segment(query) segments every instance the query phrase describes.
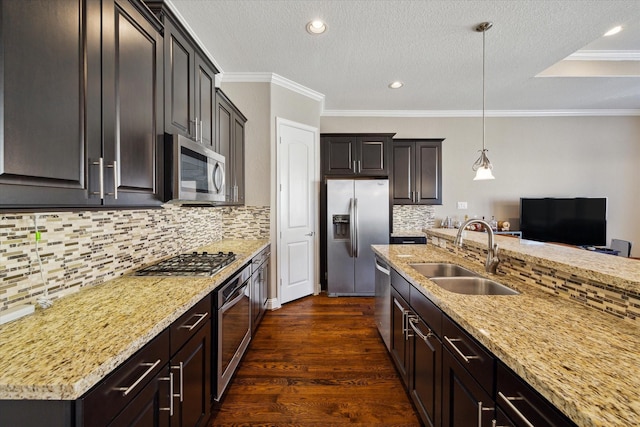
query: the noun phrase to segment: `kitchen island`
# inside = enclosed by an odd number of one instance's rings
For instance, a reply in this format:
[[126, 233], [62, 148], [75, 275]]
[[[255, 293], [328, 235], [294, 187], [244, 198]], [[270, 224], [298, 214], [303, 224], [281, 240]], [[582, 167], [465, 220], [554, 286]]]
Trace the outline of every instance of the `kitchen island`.
[[[635, 319], [596, 309], [560, 296], [561, 291], [551, 291], [548, 283], [534, 275], [517, 274], [510, 266], [519, 262], [535, 265], [541, 264], [571, 284], [586, 276], [594, 283], [605, 282], [633, 300], [640, 291], [640, 262], [553, 245], [529, 244], [510, 237], [497, 236], [505, 266], [492, 279], [519, 291], [520, 295], [485, 296], [456, 294], [444, 290], [409, 265], [422, 262], [444, 262], [457, 264], [486, 277], [483, 260], [464, 250], [459, 250], [452, 245], [456, 230], [429, 230], [429, 245], [376, 245], [373, 250], [403, 277], [510, 368], [579, 426], [625, 426], [640, 425], [640, 329]], [[467, 233], [464, 246], [472, 251], [486, 248], [486, 233]]]
[[126, 275], [83, 290], [55, 301], [53, 306], [16, 321], [0, 326], [0, 400], [76, 400], [170, 325], [183, 314], [215, 289], [268, 245], [268, 240], [223, 240], [196, 249], [200, 251], [237, 253], [235, 261], [211, 277], [142, 277]]

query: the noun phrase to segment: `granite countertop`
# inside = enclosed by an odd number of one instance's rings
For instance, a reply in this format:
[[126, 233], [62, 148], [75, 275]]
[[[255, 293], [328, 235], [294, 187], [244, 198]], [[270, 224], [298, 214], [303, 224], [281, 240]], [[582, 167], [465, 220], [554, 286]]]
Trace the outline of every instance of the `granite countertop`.
[[[500, 253], [531, 263], [542, 263], [549, 268], [555, 269], [571, 273], [581, 277], [593, 279], [613, 286], [622, 289], [640, 293], [640, 261], [633, 259], [611, 255], [606, 255], [566, 245], [552, 244], [497, 235], [494, 240], [499, 244]], [[480, 248], [487, 249], [487, 234], [482, 232], [465, 231], [463, 235], [464, 243], [473, 245]], [[429, 229], [426, 233], [453, 241], [458, 231], [457, 229]]]
[[126, 275], [86, 289], [55, 301], [53, 306], [16, 321], [0, 326], [0, 399], [72, 400], [78, 398], [223, 282], [267, 245], [268, 240], [223, 240], [196, 249], [210, 252], [233, 251], [237, 256], [235, 261], [212, 277], [142, 277]]
[[[407, 264], [419, 262], [451, 262], [468, 268], [487, 277], [482, 265], [467, 260], [432, 245], [375, 245], [373, 250], [385, 259], [390, 265], [514, 371], [580, 426], [640, 426], [640, 330], [636, 324], [550, 294], [507, 275], [498, 275], [491, 278], [519, 291], [520, 295], [506, 296], [480, 296], [451, 293], [441, 288]], [[572, 263], [581, 263], [575, 256], [554, 248], [548, 256], [560, 255], [556, 262], [570, 261], [562, 257], [572, 258]], [[626, 280], [627, 271], [621, 271], [619, 281], [631, 285], [632, 281]], [[607, 267], [602, 265], [597, 274], [606, 274]], [[593, 255], [584, 250], [586, 256]]]

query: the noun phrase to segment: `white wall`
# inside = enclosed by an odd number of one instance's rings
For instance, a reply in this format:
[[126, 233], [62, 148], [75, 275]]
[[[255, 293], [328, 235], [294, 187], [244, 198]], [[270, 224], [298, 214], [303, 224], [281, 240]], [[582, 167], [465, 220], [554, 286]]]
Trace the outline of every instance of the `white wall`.
[[[482, 143], [482, 123], [480, 118], [391, 118], [369, 117], [321, 117], [321, 132], [396, 132], [396, 138], [445, 138], [443, 145], [443, 206], [436, 206], [436, 216], [442, 218], [449, 215], [489, 217], [494, 214], [499, 219], [516, 219], [518, 215], [520, 197], [608, 197], [609, 202], [607, 239], [618, 238], [633, 241], [632, 256], [640, 257], [640, 189], [640, 117], [546, 117], [524, 118], [486, 118], [486, 146], [489, 150], [488, 156], [494, 167], [495, 181], [473, 181], [472, 164], [478, 156]], [[456, 210], [456, 201], [468, 201], [468, 210]]]
[[250, 206], [270, 206], [270, 180], [271, 172], [270, 168], [271, 156], [271, 123], [270, 119], [271, 83], [222, 83], [221, 88], [229, 98], [247, 118], [245, 129], [245, 205]]

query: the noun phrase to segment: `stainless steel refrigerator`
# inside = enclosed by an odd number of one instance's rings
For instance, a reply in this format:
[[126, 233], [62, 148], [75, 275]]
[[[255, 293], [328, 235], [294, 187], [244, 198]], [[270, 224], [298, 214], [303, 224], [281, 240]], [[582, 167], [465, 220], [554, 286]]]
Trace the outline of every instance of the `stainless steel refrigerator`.
[[375, 292], [375, 257], [370, 245], [375, 244], [389, 244], [389, 181], [385, 179], [369, 179], [359, 180], [329, 179], [327, 185], [327, 291], [330, 296], [360, 295], [373, 296]]

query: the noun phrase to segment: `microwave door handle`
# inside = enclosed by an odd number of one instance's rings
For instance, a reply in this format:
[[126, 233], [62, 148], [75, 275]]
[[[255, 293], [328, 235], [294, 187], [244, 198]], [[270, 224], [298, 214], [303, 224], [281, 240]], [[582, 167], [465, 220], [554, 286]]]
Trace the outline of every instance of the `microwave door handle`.
[[221, 192], [224, 187], [224, 173], [221, 166], [219, 162], [216, 162], [213, 173], [213, 184], [217, 194], [221, 193]]

